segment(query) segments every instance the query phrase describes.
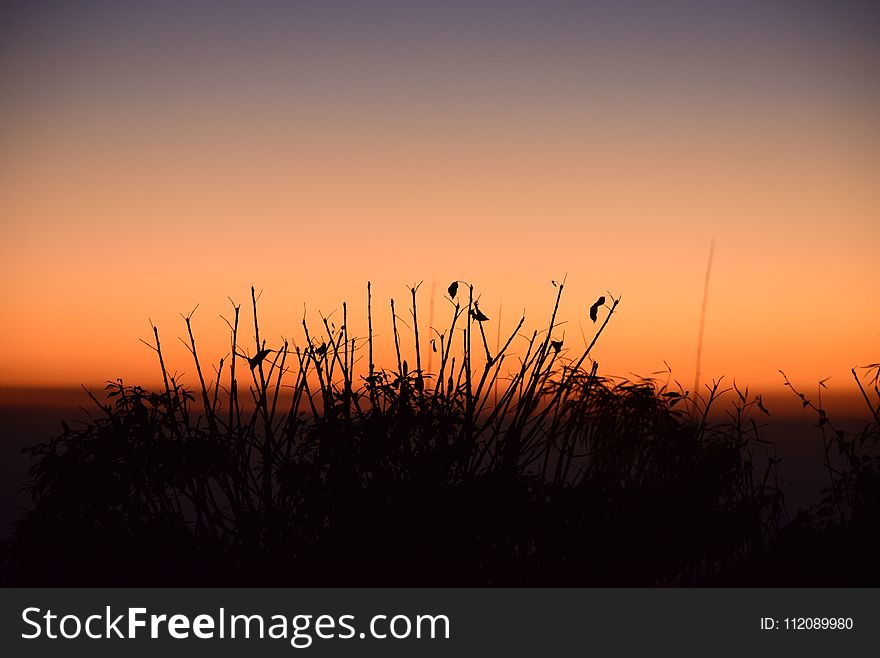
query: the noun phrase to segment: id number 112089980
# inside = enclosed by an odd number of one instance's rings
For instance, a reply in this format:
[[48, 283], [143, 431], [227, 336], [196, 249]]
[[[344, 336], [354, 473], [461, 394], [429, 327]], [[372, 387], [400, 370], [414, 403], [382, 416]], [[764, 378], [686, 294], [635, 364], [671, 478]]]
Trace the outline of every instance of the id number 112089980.
[[761, 630], [852, 630], [854, 626], [853, 618], [849, 617], [788, 617], [781, 619], [777, 619], [770, 617], [761, 617]]

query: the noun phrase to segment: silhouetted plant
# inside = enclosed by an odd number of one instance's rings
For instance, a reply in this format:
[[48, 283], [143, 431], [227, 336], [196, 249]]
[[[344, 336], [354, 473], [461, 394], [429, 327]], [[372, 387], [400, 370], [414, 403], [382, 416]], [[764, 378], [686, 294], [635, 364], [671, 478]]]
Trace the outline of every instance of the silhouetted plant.
[[852, 373], [872, 418], [858, 432], [848, 432], [837, 426], [825, 408], [822, 394], [827, 380], [820, 380], [816, 396], [809, 396], [794, 386], [783, 371], [783, 382], [801, 402], [802, 407], [815, 415], [817, 432], [823, 444], [822, 466], [827, 474], [827, 483], [819, 492], [819, 502], [807, 509], [800, 509], [793, 519], [780, 529], [768, 550], [757, 552], [733, 578], [741, 584], [768, 584], [793, 586], [816, 585], [844, 585], [853, 586], [876, 585], [880, 580], [880, 567], [876, 559], [880, 546], [880, 423], [877, 416], [880, 394], [877, 385], [880, 363], [864, 367], [868, 379], [867, 388], [854, 368]]
[[[241, 308], [233, 303], [228, 361], [220, 359], [213, 382], [205, 382], [190, 313], [184, 319], [197, 379], [196, 390], [185, 388], [168, 370], [156, 326], [152, 344], [162, 371], [163, 390], [149, 391], [119, 381], [108, 383], [104, 402], [89, 393], [99, 413], [80, 428], [64, 424], [61, 434], [29, 450], [35, 461], [28, 481], [34, 508], [17, 524], [7, 552], [7, 580], [13, 583], [152, 584], [690, 584], [706, 582], [766, 545], [777, 531], [782, 512], [782, 494], [770, 445], [763, 441], [755, 415], [766, 412], [761, 399], [738, 389], [727, 420], [712, 421], [710, 411], [725, 392], [717, 381], [699, 396], [650, 378], [634, 381], [603, 378], [590, 355], [621, 300], [601, 296], [587, 311], [598, 327], [589, 343], [576, 353], [557, 335], [557, 314], [565, 283], [556, 283], [556, 302], [546, 329], [522, 335], [525, 316], [493, 354], [483, 327], [488, 321], [470, 284], [455, 281], [447, 288], [453, 312], [445, 329], [429, 327], [440, 361], [436, 372], [423, 372], [416, 286], [410, 288], [415, 368], [401, 352], [396, 306], [391, 302], [396, 369], [379, 369], [373, 361], [372, 290], [368, 284], [368, 337], [350, 335], [346, 303], [340, 327], [323, 317], [317, 334], [302, 320], [304, 342], [269, 345], [260, 335], [257, 294], [251, 289], [254, 341], [252, 351], [239, 344]], [[368, 349], [367, 373], [357, 376], [359, 352]], [[244, 372], [249, 398], [240, 399]]]

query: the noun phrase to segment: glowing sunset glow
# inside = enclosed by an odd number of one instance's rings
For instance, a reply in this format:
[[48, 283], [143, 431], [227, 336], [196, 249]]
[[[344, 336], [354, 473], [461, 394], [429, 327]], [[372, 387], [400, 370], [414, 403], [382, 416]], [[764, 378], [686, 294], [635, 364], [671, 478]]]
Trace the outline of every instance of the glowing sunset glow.
[[366, 282], [372, 281], [378, 365], [393, 366], [389, 298], [408, 322], [409, 286], [420, 282], [419, 321], [425, 350], [433, 295], [433, 326], [446, 332], [452, 306], [443, 298], [450, 280], [473, 282], [491, 343], [511, 332], [525, 308], [527, 331], [546, 327], [556, 291], [550, 282], [568, 276], [560, 313], [566, 348], [581, 349], [594, 330], [586, 309], [608, 290], [623, 301], [594, 353], [606, 375], [648, 374], [669, 364], [684, 384], [691, 386], [709, 241], [716, 241], [703, 348], [703, 380], [724, 375], [766, 390], [781, 388], [779, 369], [808, 386], [827, 376], [838, 391], [854, 391], [848, 369], [880, 359], [880, 309], [876, 293], [880, 264], [880, 84], [877, 77], [876, 15], [855, 3], [698, 3], [685, 14], [675, 2], [662, 13], [653, 3], [607, 3], [588, 9], [573, 3], [383, 3], [319, 3], [219, 3], [102, 5], [4, 8], [0, 31], [0, 269], [5, 304], [0, 330], [0, 386], [69, 386], [118, 378], [153, 385], [159, 377], [153, 354], [136, 339], [151, 337], [150, 320], [159, 326], [171, 367], [195, 375], [178, 337], [186, 334], [181, 316], [199, 304], [194, 323], [203, 359], [214, 360], [228, 353], [229, 296], [243, 305], [243, 346], [254, 350], [247, 311], [250, 284], [263, 291], [261, 327], [271, 347], [284, 336], [304, 343], [300, 320], [331, 314], [338, 326], [346, 300], [352, 336], [367, 337]]

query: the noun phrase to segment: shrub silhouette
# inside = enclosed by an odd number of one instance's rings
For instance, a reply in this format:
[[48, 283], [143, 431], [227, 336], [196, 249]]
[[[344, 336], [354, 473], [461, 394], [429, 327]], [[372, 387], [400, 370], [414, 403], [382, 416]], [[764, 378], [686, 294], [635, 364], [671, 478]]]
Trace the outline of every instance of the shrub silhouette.
[[[186, 389], [168, 371], [156, 327], [153, 342], [165, 386], [158, 392], [110, 381], [103, 401], [89, 393], [99, 413], [81, 428], [64, 424], [62, 433], [29, 450], [34, 460], [29, 482], [34, 507], [17, 523], [5, 553], [7, 583], [34, 585], [597, 585], [683, 585], [709, 583], [767, 547], [782, 520], [783, 502], [774, 459], [754, 417], [765, 410], [760, 399], [738, 389], [726, 421], [712, 421], [710, 411], [724, 392], [717, 381], [700, 397], [651, 378], [633, 381], [603, 378], [589, 355], [621, 301], [602, 297], [588, 310], [598, 329], [583, 350], [571, 357], [558, 332], [557, 312], [565, 283], [557, 284], [556, 304], [546, 329], [522, 336], [523, 317], [505, 343], [492, 354], [472, 285], [457, 281], [449, 287], [452, 316], [444, 332], [431, 328], [432, 349], [440, 348], [437, 373], [422, 370], [416, 286], [410, 289], [415, 368], [401, 354], [397, 314], [391, 301], [397, 368], [380, 370], [373, 362], [372, 293], [368, 284], [368, 336], [362, 339], [349, 335], [346, 305], [340, 328], [323, 318], [320, 339], [303, 320], [304, 345], [268, 346], [260, 336], [257, 294], [251, 289], [255, 341], [252, 353], [239, 344], [241, 309], [234, 304], [226, 385], [220, 385], [227, 362], [219, 361], [216, 381], [206, 384], [189, 315], [184, 318], [199, 385]], [[356, 359], [367, 348], [367, 373], [357, 377]], [[250, 399], [240, 395], [240, 374], [249, 378]]]
[[822, 397], [825, 381], [820, 381], [816, 398], [810, 398], [792, 384], [783, 371], [783, 382], [801, 402], [804, 409], [814, 414], [824, 449], [822, 465], [827, 474], [827, 485], [821, 489], [819, 503], [806, 510], [801, 510], [766, 550], [758, 551], [747, 563], [725, 577], [743, 584], [762, 584], [769, 582], [780, 585], [799, 586], [806, 584], [863, 586], [880, 584], [880, 566], [876, 558], [880, 550], [880, 412], [880, 363], [864, 366], [867, 386], [853, 367], [852, 374], [871, 418], [859, 431], [848, 433], [838, 428], [824, 407]]

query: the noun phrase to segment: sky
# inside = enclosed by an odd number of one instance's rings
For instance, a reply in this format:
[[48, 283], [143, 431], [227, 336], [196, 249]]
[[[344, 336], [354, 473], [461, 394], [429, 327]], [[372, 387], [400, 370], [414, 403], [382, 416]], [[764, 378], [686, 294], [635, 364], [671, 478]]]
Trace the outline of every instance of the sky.
[[129, 383], [159, 381], [153, 353], [137, 340], [151, 338], [150, 321], [158, 324], [173, 369], [191, 373], [181, 316], [199, 305], [193, 321], [205, 361], [227, 355], [229, 302], [248, 303], [251, 284], [261, 291], [262, 334], [276, 347], [283, 336], [303, 343], [300, 321], [330, 315], [338, 326], [345, 300], [352, 334], [366, 336], [366, 283], [372, 281], [378, 362], [391, 366], [390, 298], [405, 321], [410, 286], [419, 283], [420, 327], [447, 325], [451, 306], [443, 294], [452, 279], [474, 283], [491, 337], [511, 332], [525, 309], [527, 330], [545, 327], [557, 292], [550, 281], [566, 278], [558, 332], [573, 357], [595, 330], [586, 311], [600, 293], [623, 299], [594, 353], [606, 375], [649, 374], [669, 366], [688, 388], [694, 379], [697, 338], [710, 243], [715, 240], [702, 354], [702, 380], [720, 376], [763, 390], [781, 390], [780, 368], [806, 388], [827, 377], [838, 391], [853, 391], [849, 368], [880, 360], [880, 305], [876, 301], [880, 239], [880, 14], [875, 3], [839, 1], [641, 2], [362, 2], [4, 2], [0, 11], [0, 285], [0, 386], [75, 386], [124, 377]]

